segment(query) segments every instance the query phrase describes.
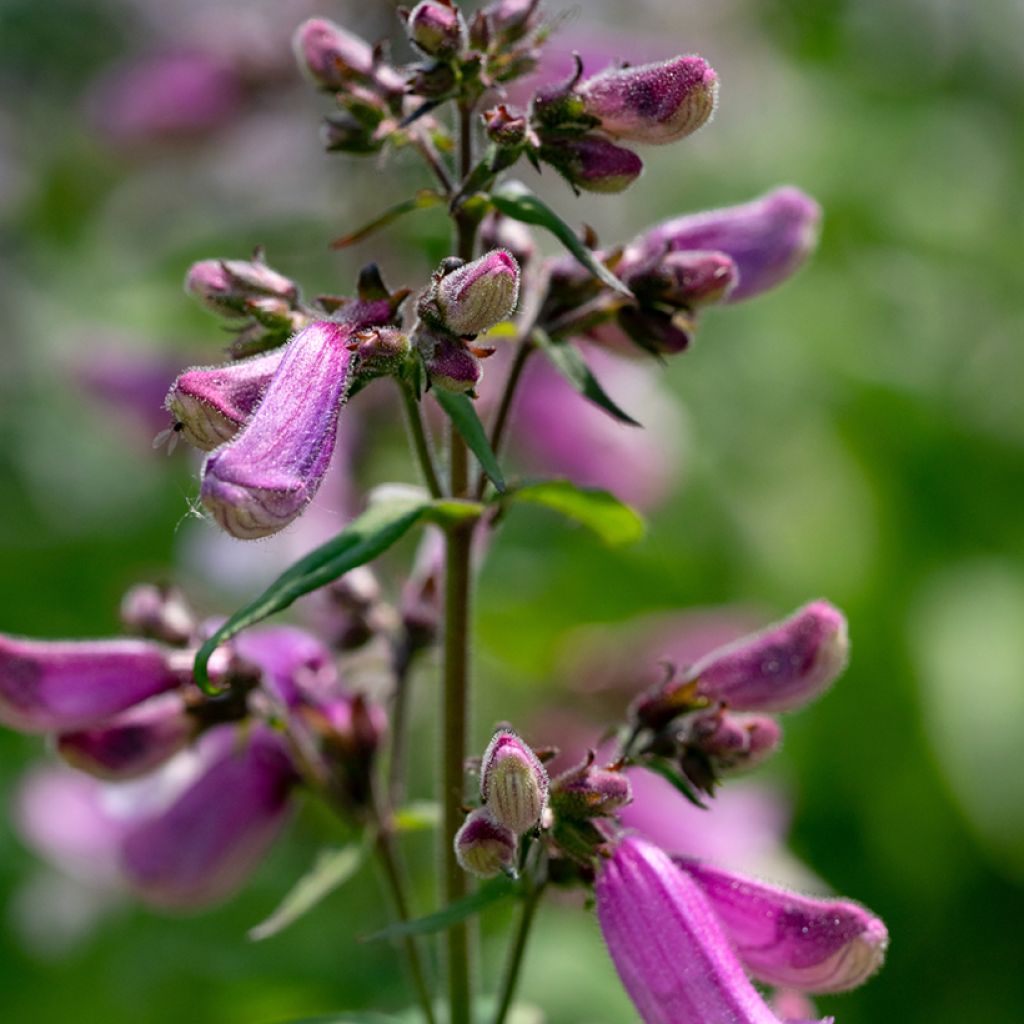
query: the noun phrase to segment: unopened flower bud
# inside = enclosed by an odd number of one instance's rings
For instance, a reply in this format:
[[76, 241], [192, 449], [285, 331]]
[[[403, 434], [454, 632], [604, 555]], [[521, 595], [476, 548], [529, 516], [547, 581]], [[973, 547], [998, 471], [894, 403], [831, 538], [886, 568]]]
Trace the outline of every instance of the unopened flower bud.
[[321, 590], [317, 610], [322, 632], [335, 648], [345, 651], [357, 650], [370, 640], [382, 627], [381, 602], [382, 596], [380, 584], [372, 569], [367, 566], [358, 566]]
[[486, 330], [510, 316], [515, 309], [518, 298], [520, 270], [515, 258], [506, 250], [497, 249], [444, 275], [437, 284], [435, 298], [441, 321], [448, 330], [460, 337], [473, 336]]
[[631, 801], [631, 789], [629, 781], [625, 774], [616, 768], [594, 766], [594, 755], [591, 751], [582, 764], [563, 773], [552, 781], [550, 793], [552, 807], [557, 816], [579, 820], [611, 816]]
[[129, 632], [173, 645], [184, 645], [194, 636], [197, 624], [194, 614], [183, 594], [177, 587], [140, 584], [129, 589], [122, 599], [120, 609], [120, 621]]
[[686, 745], [694, 748], [712, 760], [717, 770], [747, 770], [762, 762], [777, 750], [782, 741], [782, 730], [777, 720], [771, 716], [756, 714], [741, 714], [717, 709], [713, 711], [697, 714], [688, 725], [684, 741]]
[[289, 343], [278, 369], [255, 413], [232, 441], [210, 454], [204, 464], [201, 499], [225, 531], [241, 539], [254, 539], [278, 532], [299, 516], [314, 497], [326, 473], [334, 449], [339, 411], [350, 387], [350, 326], [328, 321], [315, 321]]
[[351, 338], [350, 347], [355, 357], [355, 372], [361, 381], [396, 373], [405, 363], [411, 351], [411, 344], [409, 338], [397, 328], [387, 326], [366, 328], [355, 333]]
[[882, 964], [888, 943], [888, 932], [881, 919], [850, 900], [813, 898], [688, 858], [676, 857], [673, 862], [697, 882], [709, 901], [743, 965], [757, 980], [776, 986], [789, 986], [806, 992], [825, 993], [845, 991], [864, 983]]
[[674, 312], [651, 307], [624, 306], [618, 313], [616, 319], [619, 326], [637, 345], [647, 351], [664, 355], [677, 354], [687, 349], [692, 342], [695, 326], [694, 320], [685, 310]]
[[575, 188], [598, 193], [617, 193], [626, 189], [642, 173], [643, 163], [635, 153], [598, 136], [584, 136], [579, 138], [567, 138], [556, 141], [546, 140], [540, 151], [541, 159], [551, 164]]
[[329, 91], [339, 91], [355, 78], [367, 78], [373, 73], [374, 57], [372, 47], [364, 40], [327, 19], [313, 18], [301, 24], [294, 34], [293, 47], [300, 68], [315, 85]]
[[0, 635], [0, 722], [25, 732], [65, 731], [89, 727], [154, 696], [185, 684], [191, 678], [189, 658], [181, 659], [182, 652], [169, 650], [147, 640], [39, 641]]
[[409, 89], [412, 94], [427, 98], [436, 98], [448, 96], [456, 86], [456, 75], [452, 64], [445, 62], [431, 62], [426, 66], [417, 69], [409, 83]]
[[175, 428], [186, 442], [203, 451], [212, 451], [236, 435], [258, 406], [283, 358], [284, 348], [280, 347], [268, 353], [215, 366], [192, 368], [182, 373], [174, 382], [165, 400], [165, 406], [175, 420]]
[[62, 733], [57, 740], [57, 751], [63, 759], [74, 767], [96, 777], [117, 780], [134, 778], [148, 773], [185, 748], [196, 735], [198, 721], [188, 713], [181, 694], [168, 693], [156, 696], [91, 728]]
[[527, 129], [527, 118], [521, 113], [511, 111], [505, 104], [501, 104], [484, 112], [483, 120], [486, 133], [492, 142], [501, 147], [517, 147], [522, 145], [526, 139]]
[[678, 251], [664, 255], [643, 271], [623, 276], [626, 282], [642, 304], [646, 301], [657, 301], [690, 308], [717, 302], [725, 298], [737, 283], [738, 275], [735, 264], [729, 256], [720, 252]]
[[683, 56], [657, 63], [608, 70], [577, 85], [576, 92], [582, 99], [586, 113], [598, 119], [602, 130], [611, 136], [629, 141], [652, 144], [663, 144], [681, 139], [702, 126], [714, 112], [718, 89], [717, 75], [700, 56]]
[[447, 334], [431, 331], [421, 326], [416, 333], [416, 344], [423, 358], [430, 383], [447, 391], [473, 394], [482, 376], [480, 361], [463, 343]]
[[442, 59], [455, 57], [466, 45], [467, 31], [465, 22], [460, 12], [449, 4], [432, 0], [423, 0], [410, 12], [406, 26], [407, 35], [411, 43], [427, 56]]
[[485, 808], [480, 808], [470, 813], [465, 822], [456, 834], [454, 841], [456, 857], [462, 869], [480, 878], [490, 878], [502, 873], [510, 874], [514, 871], [516, 851], [516, 837], [509, 829], [495, 821], [489, 810]]
[[483, 757], [481, 769], [481, 798], [496, 821], [518, 835], [524, 833], [538, 824], [547, 802], [548, 778], [546, 770], [534, 752], [517, 734], [510, 730], [500, 730], [493, 737]]
[[205, 260], [192, 265], [186, 274], [185, 288], [211, 310], [227, 318], [241, 318], [251, 314], [250, 302], [263, 298], [278, 298], [290, 307], [298, 298], [298, 288], [295, 283], [258, 260]]
[[535, 26], [540, 0], [497, 0], [484, 10], [495, 34], [501, 37], [505, 43], [518, 40]]
[[360, 120], [347, 112], [327, 115], [322, 123], [320, 131], [320, 139], [327, 152], [370, 153], [382, 148], [383, 140], [378, 137], [375, 132]]

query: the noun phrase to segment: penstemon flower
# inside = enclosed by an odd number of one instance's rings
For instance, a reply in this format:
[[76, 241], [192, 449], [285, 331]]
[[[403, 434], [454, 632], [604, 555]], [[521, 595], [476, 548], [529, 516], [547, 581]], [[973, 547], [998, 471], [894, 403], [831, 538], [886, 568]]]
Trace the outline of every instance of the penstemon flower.
[[[768, 628], [665, 660], [665, 650], [617, 648], [602, 658], [576, 703], [618, 705], [590, 749], [551, 749], [502, 724], [478, 760], [468, 758], [474, 575], [504, 524], [524, 506], [543, 506], [625, 544], [642, 533], [642, 520], [623, 498], [650, 509], [663, 500], [675, 478], [685, 422], [656, 386], [657, 360], [692, 345], [700, 318], [788, 279], [814, 251], [821, 217], [817, 202], [792, 186], [739, 206], [673, 217], [628, 241], [604, 245], [589, 228], [580, 235], [510, 171], [524, 161], [578, 191], [620, 193], [644, 169], [632, 147], [682, 142], [711, 120], [718, 99], [719, 74], [700, 56], [587, 68], [579, 56], [568, 80], [528, 86], [553, 28], [538, 0], [492, 0], [469, 15], [455, 0], [425, 0], [398, 11], [414, 61], [394, 64], [387, 44], [363, 39], [322, 17], [301, 23], [292, 36], [303, 74], [332, 107], [319, 131], [329, 153], [385, 155], [400, 149], [421, 160], [432, 184], [334, 242], [335, 249], [358, 243], [403, 215], [431, 206], [446, 209], [454, 242], [431, 275], [424, 264], [416, 287], [391, 291], [374, 263], [359, 274], [356, 296], [311, 295], [257, 251], [251, 259], [204, 259], [186, 271], [186, 291], [234, 333], [223, 361], [186, 369], [170, 383], [163, 408], [172, 419], [164, 434], [203, 451], [198, 507], [238, 541], [270, 537], [286, 529], [316, 502], [313, 527], [337, 513], [337, 531], [226, 620], [204, 620], [178, 589], [141, 584], [122, 603], [125, 639], [47, 642], [0, 635], [0, 722], [25, 732], [50, 734], [54, 750], [74, 772], [37, 787], [25, 806], [30, 840], [65, 865], [102, 854], [114, 879], [157, 907], [197, 909], [228, 899], [257, 867], [302, 793], [315, 795], [345, 825], [352, 863], [377, 856], [398, 918], [383, 934], [399, 939], [413, 995], [426, 1024], [468, 1024], [477, 1018], [467, 919], [493, 899], [521, 904], [493, 1023], [506, 1024], [536, 909], [543, 896], [561, 886], [590, 892], [615, 970], [646, 1024], [781, 1024], [750, 979], [810, 1014], [804, 993], [843, 991], [861, 984], [881, 965], [889, 936], [880, 918], [850, 900], [805, 896], [695, 856], [694, 827], [649, 785], [670, 786], [671, 799], [703, 814], [735, 775], [751, 771], [781, 749], [784, 722], [779, 718], [819, 698], [845, 670], [849, 649], [846, 616], [827, 601], [813, 601]], [[405, 806], [415, 701], [412, 693], [425, 652], [442, 651], [441, 771], [432, 788], [438, 801], [438, 908], [424, 923], [413, 918], [403, 831], [428, 815]], [[405, 417], [418, 485], [382, 486], [361, 509], [351, 498], [356, 451], [372, 443], [391, 419], [389, 395]], [[399, 576], [371, 563], [407, 535], [425, 528], [411, 568]], [[253, 934], [265, 938], [324, 888], [322, 877], [301, 882], [295, 895]], [[446, 998], [442, 1009], [422, 943], [441, 931]], [[46, 800], [76, 810], [82, 835], [44, 828]], [[317, 631], [264, 620], [317, 591], [315, 601], [295, 606]], [[321, 489], [333, 461], [347, 496], [334, 508]], [[540, 259], [534, 229], [546, 229], [567, 252]], [[720, 848], [736, 854], [744, 839], [736, 830], [718, 829]], [[679, 636], [667, 636], [668, 654], [688, 649]]]

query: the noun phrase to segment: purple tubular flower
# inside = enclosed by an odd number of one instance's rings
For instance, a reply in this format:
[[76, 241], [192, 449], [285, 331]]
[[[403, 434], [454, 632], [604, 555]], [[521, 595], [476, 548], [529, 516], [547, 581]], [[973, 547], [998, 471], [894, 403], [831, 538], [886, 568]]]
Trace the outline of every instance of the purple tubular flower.
[[157, 696], [102, 723], [91, 728], [60, 734], [57, 739], [57, 751], [64, 760], [74, 767], [96, 777], [106, 779], [130, 779], [146, 774], [186, 747], [196, 734], [197, 721], [187, 712], [185, 703], [179, 694], [168, 693]]
[[718, 81], [715, 71], [699, 56], [680, 56], [667, 61], [623, 68], [612, 68], [575, 86], [587, 114], [600, 120], [600, 129], [613, 137], [648, 144], [664, 144], [679, 140], [700, 128], [712, 115], [717, 101]]
[[661, 253], [691, 250], [722, 252], [732, 258], [738, 270], [740, 280], [725, 301], [734, 302], [752, 297], [781, 283], [798, 269], [817, 245], [821, 216], [820, 206], [810, 197], [796, 188], [782, 187], [746, 204], [676, 218], [654, 228], [633, 242], [624, 255], [620, 270], [624, 274], [635, 260], [643, 262]]
[[642, 173], [643, 163], [635, 153], [608, 140], [595, 135], [564, 139], [543, 145], [540, 150], [540, 158], [550, 163], [576, 188], [597, 193], [617, 193], [625, 190]]
[[888, 941], [888, 930], [879, 918], [850, 900], [812, 898], [687, 858], [677, 857], [673, 860], [698, 883], [711, 904], [743, 965], [756, 979], [772, 985], [816, 993], [840, 992], [859, 986], [878, 970], [884, 958]]
[[505, 249], [495, 249], [445, 275], [437, 285], [436, 302], [444, 326], [455, 335], [462, 337], [477, 335], [509, 317], [515, 309], [518, 299], [520, 270], [515, 258]]
[[263, 674], [264, 682], [276, 697], [292, 708], [306, 699], [328, 698], [339, 681], [332, 655], [316, 637], [302, 629], [291, 626], [273, 626], [245, 631], [233, 639], [232, 646], [239, 657], [258, 666]]
[[328, 321], [315, 321], [292, 339], [258, 409], [235, 439], [212, 453], [204, 463], [201, 496], [205, 506], [227, 532], [240, 539], [253, 539], [277, 533], [295, 519], [314, 497], [326, 473], [334, 449], [339, 410], [349, 391], [351, 354], [347, 346], [352, 327]]
[[365, 79], [372, 74], [374, 66], [373, 49], [367, 42], [327, 19], [313, 18], [302, 23], [295, 32], [293, 39], [293, 48], [300, 68], [314, 84], [325, 90], [336, 91], [343, 89], [353, 79]]
[[188, 660], [179, 665], [180, 655], [146, 640], [38, 641], [0, 635], [0, 722], [25, 732], [48, 732], [86, 728], [154, 696], [182, 685], [190, 679]]
[[230, 726], [218, 728], [206, 736], [208, 759], [201, 774], [168, 806], [138, 823], [125, 837], [121, 849], [121, 867], [131, 885], [151, 904], [169, 908], [195, 908], [218, 903], [230, 896], [253, 870], [276, 835], [286, 815], [289, 795], [296, 776], [283, 739], [267, 727], [260, 726], [247, 735]]
[[170, 388], [164, 404], [173, 417], [183, 439], [200, 450], [211, 451], [233, 438], [256, 409], [282, 360], [285, 349], [279, 348], [265, 354], [216, 366], [191, 368], [179, 375]]
[[736, 710], [778, 712], [792, 710], [809, 702], [830, 686], [846, 667], [849, 649], [847, 623], [842, 613], [828, 602], [815, 601], [799, 609], [788, 618], [707, 654], [690, 668], [682, 685], [695, 684], [697, 694], [725, 704]]
[[699, 886], [656, 847], [634, 836], [621, 840], [610, 859], [602, 865], [596, 884], [597, 910], [601, 929], [617, 972], [645, 1024], [779, 1024], [779, 1020], [747, 979], [711, 906]]

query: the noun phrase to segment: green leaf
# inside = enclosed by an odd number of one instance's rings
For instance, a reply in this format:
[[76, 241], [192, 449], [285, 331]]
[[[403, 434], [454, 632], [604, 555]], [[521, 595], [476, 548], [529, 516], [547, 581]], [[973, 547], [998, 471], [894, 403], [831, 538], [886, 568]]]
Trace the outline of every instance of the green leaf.
[[410, 1019], [408, 1016], [399, 1017], [371, 1012], [339, 1015], [330, 1015], [291, 1020], [280, 1024], [402, 1024]]
[[577, 348], [567, 341], [555, 343], [544, 331], [538, 329], [533, 332], [532, 337], [535, 343], [544, 353], [557, 371], [579, 394], [595, 404], [617, 420], [629, 425], [640, 427], [640, 423], [624, 411], [610, 398], [589, 368]]
[[411, 921], [399, 922], [366, 937], [363, 941], [367, 942], [433, 933], [444, 931], [477, 913], [492, 904], [521, 892], [521, 886], [508, 878], [500, 877], [485, 883], [468, 896], [445, 907], [434, 913]]
[[598, 260], [592, 251], [584, 245], [570, 226], [521, 182], [512, 180], [502, 184], [491, 196], [493, 205], [503, 214], [521, 222], [545, 228], [554, 235], [579, 262], [608, 287], [625, 296], [632, 296], [630, 289]]
[[691, 803], [703, 810], [709, 809], [691, 785], [680, 773], [667, 763], [656, 759], [642, 762], [642, 766], [665, 779]]
[[372, 221], [352, 233], [338, 238], [330, 243], [330, 248], [337, 250], [356, 244], [408, 213], [436, 206], [444, 202], [444, 197], [438, 192], [423, 188], [410, 198], [393, 206]]
[[463, 499], [447, 498], [440, 498], [431, 502], [424, 512], [426, 518], [437, 525], [444, 527], [479, 518], [486, 508], [482, 503]]
[[440, 821], [441, 810], [439, 804], [429, 801], [415, 801], [396, 811], [394, 815], [393, 824], [396, 830], [401, 833], [416, 832], [430, 830], [436, 828]]
[[479, 418], [472, 400], [465, 395], [447, 391], [441, 388], [435, 388], [432, 392], [436, 400], [448, 416], [479, 462], [485, 473], [500, 494], [505, 491], [505, 482], [496, 456], [492, 449], [485, 429]]
[[645, 530], [644, 520], [636, 510], [621, 501], [608, 491], [579, 487], [567, 480], [554, 480], [529, 484], [511, 491], [505, 499], [504, 503], [531, 503], [551, 509], [589, 528], [610, 546], [621, 546], [637, 542], [643, 537]]
[[429, 510], [430, 502], [415, 490], [403, 490], [373, 503], [337, 536], [298, 561], [282, 574], [257, 598], [230, 617], [200, 648], [195, 658], [194, 681], [206, 694], [215, 694], [219, 692], [209, 681], [208, 662], [215, 649], [242, 630], [288, 607], [299, 597], [337, 579], [346, 572], [375, 558], [402, 537]]
[[354, 876], [363, 862], [366, 852], [365, 845], [354, 843], [341, 848], [321, 851], [310, 871], [300, 878], [273, 913], [261, 923], [248, 931], [248, 938], [253, 941], [261, 941], [279, 933], [308, 912], [327, 896]]

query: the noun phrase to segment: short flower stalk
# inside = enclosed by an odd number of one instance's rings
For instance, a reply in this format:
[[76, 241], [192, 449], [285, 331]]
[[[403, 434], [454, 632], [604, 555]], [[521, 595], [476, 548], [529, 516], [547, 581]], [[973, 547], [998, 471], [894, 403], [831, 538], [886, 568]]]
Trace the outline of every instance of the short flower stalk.
[[[240, 549], [332, 514], [331, 479], [372, 430], [365, 392], [401, 403], [417, 482], [375, 490], [358, 514], [338, 516], [337, 531], [228, 619], [204, 619], [174, 586], [142, 584], [124, 596], [125, 637], [94, 641], [45, 641], [0, 635], [0, 723], [45, 736], [97, 805], [110, 785], [134, 794], [128, 816], [107, 829], [121, 884], [154, 906], [197, 910], [230, 898], [253, 872], [306, 792], [326, 803], [361, 850], [374, 850], [398, 920], [382, 933], [399, 939], [415, 1006], [427, 1024], [478, 1022], [484, 986], [494, 998], [493, 1024], [504, 1024], [515, 1005], [539, 905], [553, 889], [581, 889], [591, 897], [612, 964], [644, 1024], [780, 1024], [781, 1018], [753, 982], [773, 987], [782, 1001], [855, 988], [881, 967], [889, 936], [878, 916], [848, 899], [808, 897], [653, 843], [629, 825], [645, 798], [640, 778], [657, 775], [700, 809], [782, 749], [785, 718], [823, 696], [842, 674], [849, 656], [848, 622], [840, 609], [821, 599], [695, 660], [669, 664], [652, 648], [630, 663], [620, 707], [587, 752], [563, 758], [505, 724], [479, 745], [472, 715], [475, 571], [520, 505], [545, 505], [612, 537], [641, 520], [621, 497], [648, 508], [665, 492], [667, 433], [653, 429], [640, 448], [625, 439], [661, 422], [650, 381], [665, 358], [684, 358], [706, 320], [787, 281], [813, 253], [822, 214], [815, 200], [788, 186], [736, 206], [670, 218], [627, 241], [603, 246], [590, 230], [581, 237], [509, 171], [522, 161], [566, 181], [565, 193], [621, 194], [644, 173], [636, 148], [686, 145], [711, 119], [719, 99], [718, 73], [698, 54], [651, 64], [584, 67], [515, 106], [506, 87], [536, 68], [553, 25], [538, 0], [493, 0], [472, 15], [452, 0], [425, 0], [398, 12], [414, 60], [397, 65], [385, 43], [374, 44], [323, 18], [308, 19], [294, 32], [294, 54], [304, 76], [332, 107], [320, 130], [325, 150], [354, 157], [408, 148], [434, 185], [336, 244], [339, 248], [424, 205], [444, 205], [451, 219], [451, 253], [409, 287], [391, 291], [374, 263], [363, 269], [352, 294], [311, 297], [264, 257], [201, 260], [186, 271], [186, 292], [235, 333], [225, 359], [184, 370], [168, 385], [165, 434], [203, 453], [197, 486], [200, 514]], [[415, 924], [403, 833], [414, 714], [411, 694], [432, 650], [439, 655], [436, 886], [439, 906]], [[479, 978], [473, 918], [490, 895], [519, 902], [501, 979]], [[424, 527], [414, 564], [403, 573], [370, 562]], [[516, 460], [532, 447], [560, 470], [553, 480], [522, 471]], [[383, 651], [375, 685], [360, 686], [360, 654]], [[534, 235], [539, 227], [565, 245], [562, 255], [540, 258]], [[293, 605], [304, 626], [264, 623]], [[616, 396], [639, 381], [637, 408]], [[424, 951], [439, 931], [437, 957]]]

